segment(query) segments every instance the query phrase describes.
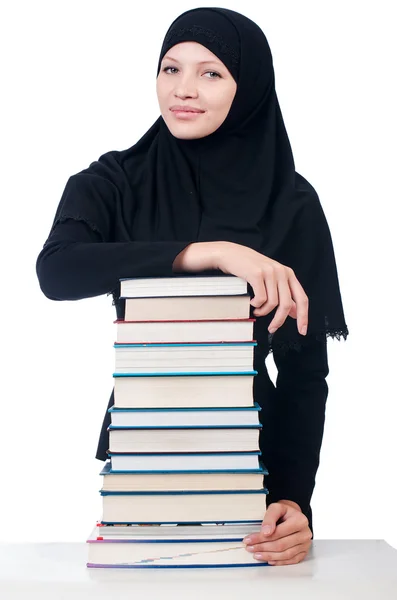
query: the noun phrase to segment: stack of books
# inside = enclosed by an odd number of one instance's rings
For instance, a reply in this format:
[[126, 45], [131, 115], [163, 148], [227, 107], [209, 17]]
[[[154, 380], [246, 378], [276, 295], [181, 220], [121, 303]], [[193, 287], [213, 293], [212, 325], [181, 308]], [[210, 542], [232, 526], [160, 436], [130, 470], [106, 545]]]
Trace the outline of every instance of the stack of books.
[[260, 428], [259, 407], [253, 400], [254, 352], [253, 328], [255, 319], [250, 319], [250, 299], [246, 281], [234, 276], [206, 277], [185, 275], [168, 278], [121, 279], [121, 297], [125, 299], [125, 318], [116, 322], [117, 334], [115, 345], [114, 405], [109, 408], [110, 415], [108, 460], [100, 474], [103, 478], [102, 496], [103, 514], [88, 539], [88, 568], [122, 567], [131, 568], [198, 566], [255, 566], [268, 564], [256, 560], [246, 551], [242, 541], [247, 534], [258, 531], [266, 509], [266, 494], [263, 479], [268, 472], [260, 460], [259, 439]]

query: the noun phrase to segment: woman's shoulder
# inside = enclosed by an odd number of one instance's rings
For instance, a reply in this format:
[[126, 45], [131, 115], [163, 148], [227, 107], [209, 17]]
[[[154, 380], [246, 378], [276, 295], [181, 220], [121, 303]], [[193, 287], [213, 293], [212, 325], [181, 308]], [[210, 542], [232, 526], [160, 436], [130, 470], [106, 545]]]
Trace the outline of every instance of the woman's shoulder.
[[88, 166], [70, 176], [72, 177], [82, 179], [100, 178], [108, 180], [111, 182], [116, 183], [123, 175], [123, 169], [120, 162], [120, 156], [121, 152], [117, 150], [111, 150], [100, 155], [99, 158], [91, 162]]
[[145, 157], [140, 153], [135, 152], [134, 145], [132, 147], [121, 150], [111, 150], [101, 154], [98, 159], [91, 162], [88, 166], [72, 176], [74, 178], [85, 179], [93, 182], [101, 180], [106, 181], [114, 185], [120, 192], [125, 193], [127, 188], [131, 189], [133, 186], [141, 181], [142, 172], [144, 171]]

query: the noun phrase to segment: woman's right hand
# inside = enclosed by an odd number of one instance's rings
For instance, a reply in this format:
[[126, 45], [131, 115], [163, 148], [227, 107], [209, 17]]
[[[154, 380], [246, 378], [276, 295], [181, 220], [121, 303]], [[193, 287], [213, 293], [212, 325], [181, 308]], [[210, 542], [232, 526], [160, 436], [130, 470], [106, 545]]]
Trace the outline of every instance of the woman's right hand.
[[251, 300], [251, 305], [255, 307], [254, 316], [258, 317], [266, 315], [278, 306], [276, 313], [268, 328], [270, 333], [274, 333], [285, 321], [288, 315], [297, 320], [298, 330], [302, 335], [306, 335], [308, 320], [308, 309], [309, 301], [306, 294], [291, 268], [269, 258], [246, 246], [226, 241], [217, 241], [215, 242], [200, 242], [192, 243], [183, 250], [176, 258], [173, 265], [174, 271], [197, 271], [211, 269], [218, 269], [227, 274], [234, 275], [243, 279], [249, 283], [253, 289], [255, 295]]

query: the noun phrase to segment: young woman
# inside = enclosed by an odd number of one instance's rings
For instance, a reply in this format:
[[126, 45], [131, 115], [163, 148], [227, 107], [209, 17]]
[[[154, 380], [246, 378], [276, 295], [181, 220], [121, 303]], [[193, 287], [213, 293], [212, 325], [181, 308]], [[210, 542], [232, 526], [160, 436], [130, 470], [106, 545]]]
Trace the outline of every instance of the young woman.
[[[170, 25], [161, 49], [157, 71], [157, 93], [161, 115], [142, 138], [128, 150], [107, 152], [85, 169], [69, 178], [55, 215], [53, 226], [37, 261], [37, 273], [43, 294], [54, 300], [75, 300], [112, 292], [118, 318], [124, 318], [124, 303], [119, 297], [119, 278], [142, 276], [170, 276], [181, 273], [230, 274], [242, 277], [250, 284], [256, 339], [254, 398], [262, 406], [261, 417], [263, 424], [260, 443], [263, 459], [270, 472], [266, 482], [269, 492], [262, 530], [247, 540], [247, 547], [258, 559], [284, 565], [302, 561], [310, 548], [313, 528], [310, 503], [319, 462], [328, 389], [327, 337], [348, 337], [343, 310], [332, 242], [327, 222], [314, 187], [295, 170], [293, 156], [276, 94], [271, 52], [264, 33], [254, 22], [234, 11], [217, 8], [198, 8], [184, 13]], [[106, 411], [96, 456], [100, 460], [107, 459], [109, 415]], [[270, 380], [264, 359], [272, 351], [278, 371], [276, 386]]]

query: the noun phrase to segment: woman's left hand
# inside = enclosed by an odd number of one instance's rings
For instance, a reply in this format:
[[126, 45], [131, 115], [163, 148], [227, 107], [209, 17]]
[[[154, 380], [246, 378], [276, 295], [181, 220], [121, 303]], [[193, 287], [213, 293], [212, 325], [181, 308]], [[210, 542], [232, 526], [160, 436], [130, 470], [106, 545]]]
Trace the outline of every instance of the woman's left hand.
[[[260, 561], [265, 561], [272, 565], [287, 565], [299, 563], [304, 559], [308, 552], [312, 543], [312, 533], [309, 527], [307, 518], [302, 512], [297, 503], [287, 500], [282, 500], [272, 504], [267, 508], [260, 532], [248, 536], [243, 540], [247, 551], [254, 553], [254, 558]], [[277, 526], [276, 523], [281, 520]]]

